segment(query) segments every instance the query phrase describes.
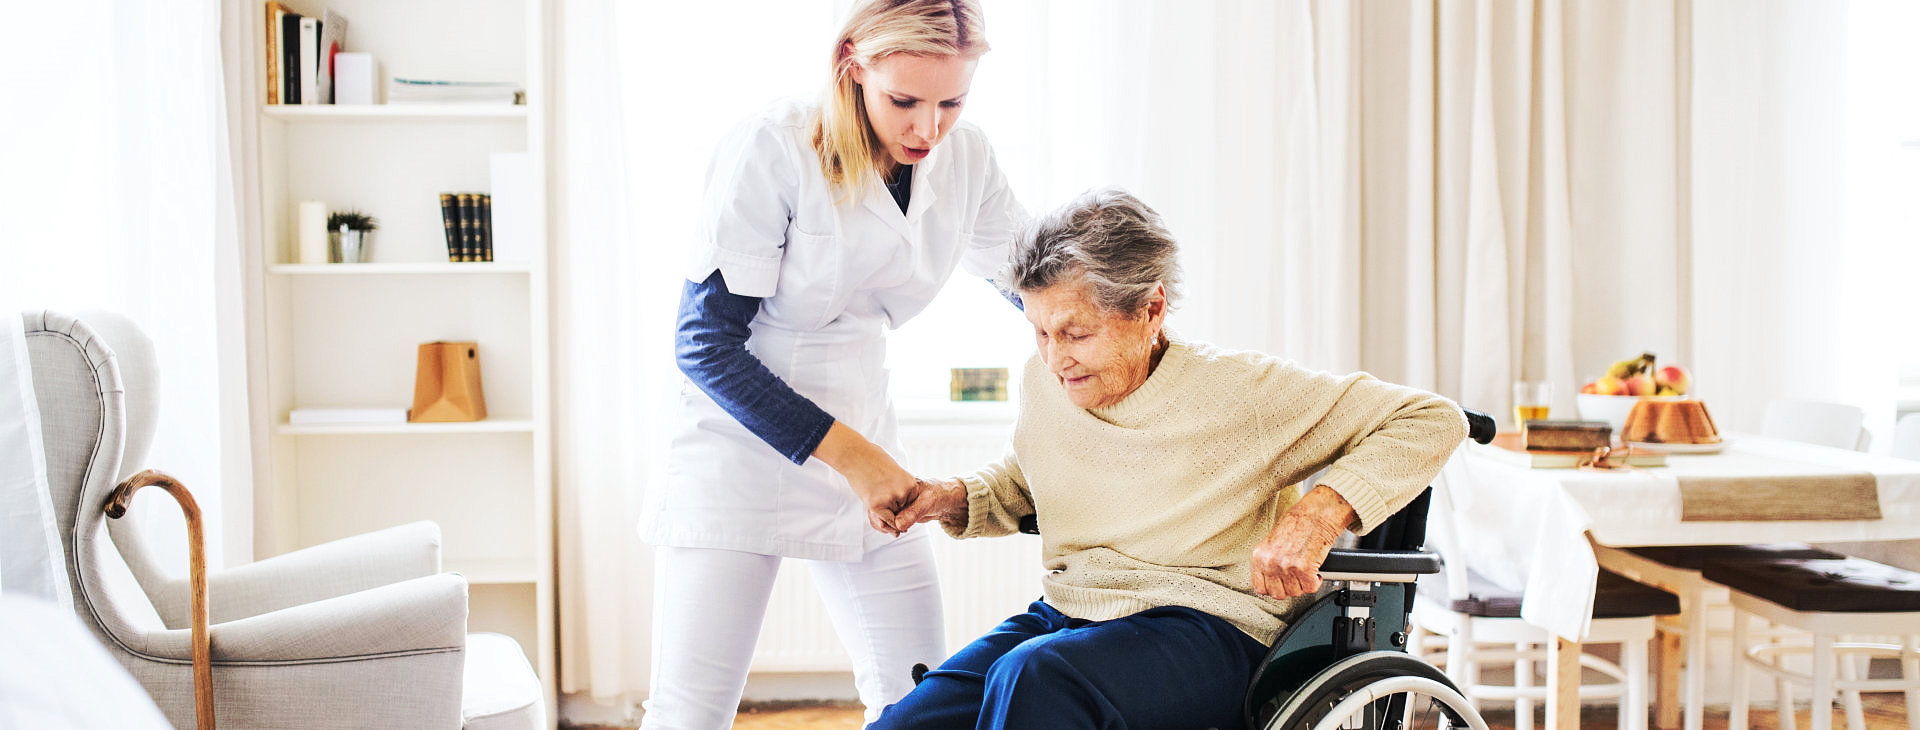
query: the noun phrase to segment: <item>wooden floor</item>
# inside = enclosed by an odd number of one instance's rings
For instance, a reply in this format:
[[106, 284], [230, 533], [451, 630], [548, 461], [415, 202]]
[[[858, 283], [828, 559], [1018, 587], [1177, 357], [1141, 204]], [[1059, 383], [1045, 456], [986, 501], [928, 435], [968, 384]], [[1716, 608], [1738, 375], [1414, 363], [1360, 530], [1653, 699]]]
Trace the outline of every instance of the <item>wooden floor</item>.
[[[738, 730], [859, 730], [861, 726], [861, 711], [857, 706], [835, 705], [743, 710], [733, 726]], [[1869, 730], [1903, 730], [1907, 727], [1904, 712], [1904, 698], [1896, 693], [1865, 694], [1866, 718]], [[1582, 727], [1611, 729], [1616, 727], [1616, 714], [1611, 708], [1587, 708], [1582, 715]], [[1493, 730], [1512, 730], [1515, 720], [1511, 710], [1489, 710], [1484, 716]], [[1757, 709], [1751, 713], [1749, 725], [1756, 730], [1763, 730], [1777, 727], [1773, 711]], [[1728, 730], [1726, 710], [1708, 710], [1705, 720], [1705, 730]], [[1799, 728], [1810, 727], [1808, 711], [1804, 708], [1795, 714]], [[1846, 728], [1846, 719], [1836, 708], [1832, 727]], [[1543, 714], [1536, 712], [1536, 729], [1543, 727]], [[614, 730], [610, 728], [580, 728], [577, 730]]]

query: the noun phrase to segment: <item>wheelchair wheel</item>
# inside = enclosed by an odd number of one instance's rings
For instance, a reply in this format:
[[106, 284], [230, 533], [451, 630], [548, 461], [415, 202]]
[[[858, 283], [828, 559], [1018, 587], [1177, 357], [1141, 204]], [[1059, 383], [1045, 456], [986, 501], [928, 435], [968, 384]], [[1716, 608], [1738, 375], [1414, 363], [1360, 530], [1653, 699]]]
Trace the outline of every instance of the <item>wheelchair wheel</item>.
[[1261, 728], [1265, 730], [1332, 730], [1336, 728], [1363, 728], [1367, 730], [1414, 730], [1424, 728], [1466, 728], [1488, 730], [1485, 722], [1445, 676], [1431, 665], [1398, 651], [1375, 651], [1349, 657], [1322, 671], [1285, 702]]

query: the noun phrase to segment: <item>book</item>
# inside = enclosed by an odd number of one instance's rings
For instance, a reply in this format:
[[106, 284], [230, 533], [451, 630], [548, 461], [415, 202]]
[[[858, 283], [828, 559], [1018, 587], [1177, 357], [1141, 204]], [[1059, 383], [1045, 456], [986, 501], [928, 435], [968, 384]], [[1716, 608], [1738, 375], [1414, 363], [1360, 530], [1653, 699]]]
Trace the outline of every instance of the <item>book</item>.
[[290, 11], [282, 13], [279, 41], [280, 53], [281, 104], [300, 104], [299, 66], [300, 68], [299, 33], [301, 15]]
[[488, 262], [493, 261], [491, 210], [491, 196], [484, 194], [478, 194], [478, 250], [477, 261]]
[[457, 200], [454, 193], [441, 193], [440, 198], [441, 208], [445, 232], [448, 262], [458, 262], [458, 221]]
[[531, 261], [535, 240], [532, 228], [533, 219], [529, 211], [533, 197], [529, 155], [524, 152], [493, 153], [490, 158], [491, 219], [490, 242], [494, 261], [522, 263]]
[[[1498, 433], [1490, 445], [1473, 445], [1479, 452], [1495, 459], [1519, 466], [1534, 468], [1574, 468], [1592, 457], [1592, 451], [1558, 451], [1526, 450], [1519, 432]], [[1622, 456], [1619, 452], [1630, 451], [1626, 449], [1618, 449], [1607, 461], [1612, 466], [1656, 467], [1665, 466], [1667, 462], [1665, 453], [1634, 449]]]
[[408, 421], [408, 409], [403, 407], [326, 407], [322, 408], [294, 408], [289, 412], [288, 421], [289, 425], [388, 423], [403, 423]]
[[266, 2], [265, 7], [266, 35], [265, 42], [266, 72], [266, 104], [282, 104], [282, 90], [283, 82], [281, 73], [282, 53], [280, 40], [283, 17], [291, 11], [282, 2]]
[[521, 90], [518, 84], [511, 82], [472, 82], [414, 79], [394, 77], [389, 85], [387, 99], [389, 103], [464, 103], [487, 104], [517, 104], [521, 97]]
[[331, 8], [323, 12], [319, 40], [319, 55], [316, 86], [320, 101], [319, 103], [332, 104], [336, 101], [334, 91], [334, 71], [335, 57], [344, 43], [348, 26], [344, 17]]
[[300, 94], [300, 103], [304, 105], [313, 105], [321, 103], [316, 86], [318, 71], [319, 47], [319, 20], [311, 17], [300, 18], [298, 47], [299, 51], [298, 67]]
[[469, 262], [473, 261], [475, 233], [474, 229], [475, 219], [475, 205], [472, 193], [458, 193], [457, 200], [459, 229], [458, 262]]

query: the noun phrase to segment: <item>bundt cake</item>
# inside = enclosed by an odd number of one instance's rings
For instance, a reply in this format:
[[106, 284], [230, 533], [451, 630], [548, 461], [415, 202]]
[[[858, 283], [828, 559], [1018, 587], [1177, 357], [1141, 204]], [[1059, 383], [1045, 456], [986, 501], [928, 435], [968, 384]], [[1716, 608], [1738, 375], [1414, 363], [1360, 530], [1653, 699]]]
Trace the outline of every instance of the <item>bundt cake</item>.
[[1622, 441], [1634, 442], [1686, 444], [1704, 444], [1719, 443], [1721, 439], [1714, 424], [1703, 403], [1696, 400], [1667, 400], [1641, 399], [1629, 412], [1622, 431]]

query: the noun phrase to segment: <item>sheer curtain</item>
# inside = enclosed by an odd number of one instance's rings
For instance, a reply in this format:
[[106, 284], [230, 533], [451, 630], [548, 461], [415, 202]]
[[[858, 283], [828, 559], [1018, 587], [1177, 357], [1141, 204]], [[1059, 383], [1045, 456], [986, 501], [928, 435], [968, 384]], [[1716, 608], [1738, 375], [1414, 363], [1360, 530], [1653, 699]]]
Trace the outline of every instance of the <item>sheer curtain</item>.
[[[161, 424], [148, 460], [192, 486], [212, 528], [207, 535], [209, 562], [245, 562], [251, 555], [251, 484], [240, 251], [225, 90], [233, 67], [222, 58], [221, 0], [170, 3], [41, 3], [9, 12], [9, 21], [22, 31], [0, 48], [0, 76], [11, 106], [0, 122], [0, 315], [13, 316], [25, 308], [111, 309], [129, 316], [154, 340], [159, 356]], [[147, 520], [165, 564], [185, 569], [184, 528], [177, 510], [156, 492], [138, 499], [162, 501], [132, 513]]]

